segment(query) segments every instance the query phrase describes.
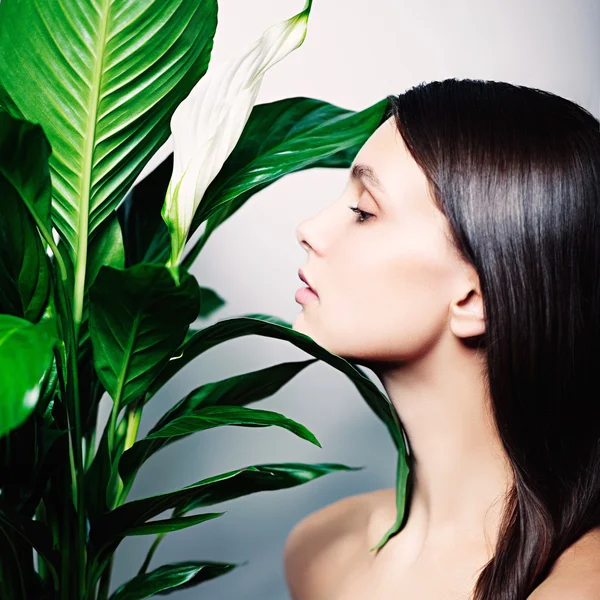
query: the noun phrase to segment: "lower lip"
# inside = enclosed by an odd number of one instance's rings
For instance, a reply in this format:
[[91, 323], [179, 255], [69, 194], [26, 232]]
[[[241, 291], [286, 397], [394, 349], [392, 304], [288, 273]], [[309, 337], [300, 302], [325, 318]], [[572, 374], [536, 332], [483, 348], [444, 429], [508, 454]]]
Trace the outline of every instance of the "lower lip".
[[307, 302], [318, 299], [318, 295], [309, 288], [304, 287], [300, 288], [296, 291], [295, 298], [296, 302], [301, 303], [301, 304]]

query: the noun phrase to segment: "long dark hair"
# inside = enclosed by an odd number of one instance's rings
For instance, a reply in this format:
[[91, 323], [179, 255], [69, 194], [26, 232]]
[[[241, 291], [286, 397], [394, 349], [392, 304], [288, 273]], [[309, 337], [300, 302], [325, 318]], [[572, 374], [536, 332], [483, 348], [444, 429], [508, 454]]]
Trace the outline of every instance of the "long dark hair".
[[386, 117], [393, 116], [406, 146], [428, 179], [432, 199], [448, 219], [455, 249], [476, 269], [480, 280], [486, 326], [483, 343], [487, 357], [486, 383], [498, 432], [513, 468], [514, 484], [506, 501], [494, 557], [481, 570], [474, 591], [473, 600], [523, 600], [545, 579], [560, 554], [583, 535], [600, 524], [600, 270], [600, 123], [591, 113], [574, 102], [543, 90], [496, 81], [447, 79], [417, 85], [402, 94], [389, 96]]

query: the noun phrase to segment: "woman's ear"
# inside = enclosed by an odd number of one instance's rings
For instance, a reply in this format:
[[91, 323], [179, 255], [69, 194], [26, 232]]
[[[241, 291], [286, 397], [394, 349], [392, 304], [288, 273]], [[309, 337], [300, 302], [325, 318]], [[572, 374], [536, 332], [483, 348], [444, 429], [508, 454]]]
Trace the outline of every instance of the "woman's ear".
[[466, 338], [479, 335], [485, 333], [485, 324], [483, 304], [483, 300], [478, 286], [474, 286], [469, 290], [467, 294], [453, 301], [450, 306], [450, 328], [455, 335], [462, 338]]

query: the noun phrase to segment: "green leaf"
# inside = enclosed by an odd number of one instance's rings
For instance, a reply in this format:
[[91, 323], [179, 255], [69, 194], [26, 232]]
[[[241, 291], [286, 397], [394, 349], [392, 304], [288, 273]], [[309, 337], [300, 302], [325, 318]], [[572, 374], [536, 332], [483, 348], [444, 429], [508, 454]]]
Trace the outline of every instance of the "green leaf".
[[123, 270], [105, 266], [101, 268], [90, 290], [90, 309], [89, 322], [95, 368], [101, 381], [112, 398], [121, 407], [144, 394], [152, 381], [169, 360], [172, 354], [182, 342], [190, 323], [196, 319], [199, 311], [199, 287], [194, 277], [182, 269], [180, 286], [176, 285], [170, 271], [162, 265], [139, 264]]
[[[308, 365], [314, 363], [313, 360], [282, 363], [266, 368], [202, 385], [191, 392], [168, 411], [149, 432], [153, 434], [186, 415], [192, 414], [196, 409], [217, 406], [240, 406], [261, 400], [272, 395]], [[167, 445], [182, 438], [164, 438], [152, 439], [148, 436], [135, 442], [132, 447], [124, 452], [119, 461], [119, 472], [122, 478], [125, 490], [129, 490], [139, 469], [148, 458]]]
[[169, 256], [170, 248], [170, 240], [168, 228], [161, 215], [162, 208], [173, 169], [173, 152], [168, 157], [129, 191], [124, 200], [117, 209], [118, 216], [123, 234], [127, 267], [143, 262], [165, 264]]
[[93, 283], [99, 271], [102, 266], [109, 266], [120, 269], [125, 269], [125, 255], [122, 232], [116, 211], [113, 211], [97, 230], [95, 230], [94, 235], [90, 238], [88, 252], [88, 267], [86, 273], [86, 288], [89, 288]]
[[177, 591], [188, 588], [230, 572], [234, 568], [243, 564], [236, 564], [200, 561], [186, 561], [162, 566], [150, 572], [139, 575], [120, 587], [110, 596], [110, 600], [139, 600], [159, 594], [165, 590]]
[[0, 197], [3, 205], [0, 214], [0, 313], [22, 317], [34, 323], [39, 321], [49, 301], [51, 287], [48, 260], [44, 246], [36, 227], [36, 221], [50, 234], [50, 213], [51, 185], [48, 167], [49, 145], [40, 126], [11, 117], [7, 112], [0, 111]]
[[[152, 385], [146, 397], [148, 399], [188, 362], [214, 346], [229, 340], [251, 334], [255, 334], [289, 341], [299, 348], [332, 366], [348, 376], [368, 405], [386, 426], [398, 451], [396, 494], [397, 517], [395, 522], [375, 549], [382, 547], [391, 536], [399, 531], [405, 516], [406, 487], [409, 470], [407, 452], [401, 424], [395, 410], [387, 398], [358, 366], [324, 349], [308, 336], [292, 329], [292, 325], [274, 316], [258, 314], [251, 314], [243, 317], [226, 319], [204, 329], [191, 331], [177, 353], [178, 358], [169, 363]], [[140, 460], [140, 456], [127, 458], [120, 467], [124, 472], [134, 466], [134, 460]]]
[[276, 412], [231, 406], [219, 406], [217, 407], [208, 407], [199, 409], [190, 414], [177, 418], [157, 431], [148, 435], [145, 439], [152, 439], [171, 438], [189, 435], [189, 434], [221, 426], [236, 426], [257, 427], [276, 426], [281, 427], [314, 444], [321, 447], [315, 436], [303, 425]]
[[[103, 430], [98, 447], [89, 468], [85, 471], [84, 484], [85, 502], [90, 521], [92, 522], [101, 514], [108, 511], [112, 507], [113, 491], [110, 487], [109, 484], [113, 475], [115, 466], [112, 457], [109, 452], [108, 443], [108, 425]], [[111, 500], [111, 504], [109, 507], [109, 500]]]
[[292, 325], [272, 316], [257, 314], [245, 315], [247, 316], [225, 319], [204, 329], [198, 330], [185, 341], [177, 353], [178, 358], [171, 360], [161, 372], [148, 391], [147, 399], [157, 391], [176, 373], [189, 362], [211, 348], [224, 342], [248, 335], [259, 335], [288, 341], [304, 351], [334, 367], [349, 377], [369, 406], [387, 427], [397, 448], [404, 447], [401, 431], [394, 416], [395, 412], [389, 400], [379, 390], [367, 375], [356, 365], [326, 350], [308, 336], [292, 329]]
[[125, 530], [124, 536], [148, 535], [153, 534], [163, 534], [179, 530], [210, 520], [217, 518], [225, 514], [225, 512], [219, 513], [206, 513], [185, 517], [172, 518], [152, 521], [146, 523], [142, 525]]
[[10, 315], [0, 315], [0, 373], [0, 388], [2, 392], [0, 399], [0, 436], [24, 423], [34, 409], [38, 401], [46, 370], [50, 368], [53, 357], [53, 348], [56, 341], [55, 321], [42, 321], [35, 325], [26, 320]]
[[167, 266], [179, 265], [194, 214], [208, 186], [217, 174], [238, 141], [259, 91], [265, 73], [303, 43], [305, 38], [312, 0], [307, 0], [302, 11], [289, 18], [269, 26], [258, 39], [250, 43], [239, 55], [217, 65], [211, 65], [207, 73], [175, 111], [171, 119], [171, 130], [173, 135], [174, 163], [173, 172], [161, 214], [170, 231], [171, 241], [171, 253]]
[[52, 214], [55, 226], [66, 243], [79, 280], [85, 269], [86, 246], [93, 233], [116, 207], [147, 161], [169, 136], [169, 121], [175, 109], [207, 70], [217, 21], [217, 0], [176, 0], [166, 3], [161, 0], [99, 0], [92, 2], [73, 0], [2, 0], [0, 7], [0, 85], [26, 119], [42, 125], [53, 149], [50, 164], [54, 189]]
[[169, 509], [176, 509], [176, 518], [193, 509], [203, 507], [263, 491], [285, 489], [305, 483], [332, 472], [358, 470], [363, 467], [351, 467], [341, 464], [323, 463], [319, 464], [284, 463], [249, 466], [208, 478], [176, 491], [128, 502], [99, 517], [91, 526], [90, 535], [90, 545], [97, 550], [110, 540], [120, 537], [126, 529], [140, 525]]
[[151, 521], [140, 525], [127, 528], [122, 531], [117, 535], [109, 539], [105, 539], [99, 549], [90, 544], [89, 553], [90, 559], [94, 561], [91, 566], [93, 573], [100, 573], [107, 565], [119, 545], [124, 538], [130, 536], [159, 534], [166, 535], [167, 533], [179, 530], [217, 518], [225, 514], [225, 512], [219, 513], [206, 513], [185, 517], [180, 517]]
[[50, 571], [56, 585], [58, 585], [58, 573], [60, 562], [60, 555], [53, 547], [52, 537], [46, 525], [38, 521], [25, 519], [15, 510], [3, 503], [0, 507], [0, 530], [5, 532], [5, 536], [9, 531], [17, 535], [35, 549], [44, 560], [45, 564]]
[[51, 148], [41, 126], [36, 124], [10, 116], [7, 112], [0, 111], [0, 172], [11, 184], [21, 197], [32, 215], [42, 227], [49, 231], [51, 223], [50, 215], [51, 209], [51, 184], [48, 164], [51, 154]]
[[204, 287], [200, 287], [200, 307], [199, 318], [205, 319], [211, 316], [215, 312], [225, 305], [225, 300], [212, 289]]
[[203, 233], [185, 258], [182, 264], [188, 268], [215, 229], [239, 209], [252, 195], [289, 173], [307, 168], [322, 167], [348, 167], [361, 147], [381, 123], [387, 104], [386, 98], [359, 112], [348, 110], [313, 98], [295, 97], [255, 106], [241, 137], [236, 146], [207, 190], [194, 216], [190, 231], [190, 237], [202, 223], [208, 220]]
[[[363, 145], [380, 123], [388, 100], [382, 100], [361, 111], [347, 110], [320, 100], [302, 97], [294, 97], [254, 106], [240, 138], [218, 174], [208, 187], [192, 222], [191, 235], [200, 226], [203, 212], [210, 211], [205, 229], [181, 264], [189, 268], [214, 230], [239, 209], [250, 197], [289, 173], [317, 167], [330, 168], [347, 168]], [[133, 188], [127, 206], [119, 207], [121, 221], [128, 219], [129, 227], [139, 232], [138, 237], [130, 236], [131, 251], [137, 261], [165, 263], [169, 256], [170, 246], [169, 233], [160, 213], [173, 168], [173, 154], [170, 154], [159, 166]], [[140, 248], [137, 240], [144, 239]]]
[[405, 520], [408, 515], [405, 511], [406, 505], [406, 492], [408, 477], [410, 470], [409, 466], [410, 462], [408, 455], [405, 453], [403, 448], [399, 448], [397, 462], [396, 485], [396, 517], [394, 522], [378, 543], [369, 552], [378, 550], [383, 547], [392, 536], [398, 533], [405, 523]]

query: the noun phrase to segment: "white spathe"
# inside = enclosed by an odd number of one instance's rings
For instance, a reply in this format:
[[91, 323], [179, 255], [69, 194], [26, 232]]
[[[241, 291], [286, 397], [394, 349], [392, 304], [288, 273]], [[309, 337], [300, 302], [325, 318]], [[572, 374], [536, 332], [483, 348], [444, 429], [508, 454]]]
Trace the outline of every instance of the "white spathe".
[[265, 72], [303, 43], [306, 36], [307, 26], [312, 0], [306, 0], [305, 8], [301, 12], [286, 20], [271, 26], [238, 57], [217, 66], [210, 63], [207, 72], [177, 108], [171, 118], [174, 158], [173, 171], [161, 214], [169, 230], [171, 238], [171, 255], [167, 266], [174, 267], [179, 264], [195, 212], [206, 190], [237, 143], [252, 110]]

